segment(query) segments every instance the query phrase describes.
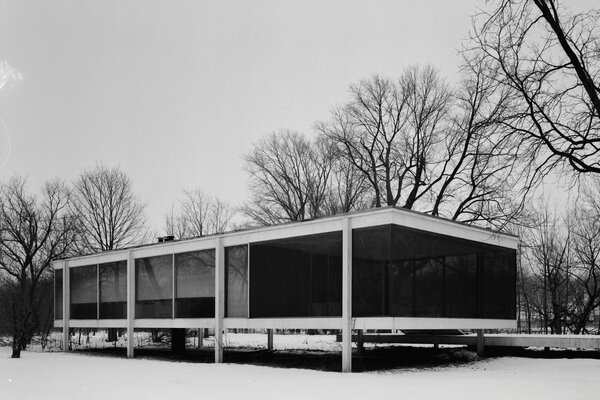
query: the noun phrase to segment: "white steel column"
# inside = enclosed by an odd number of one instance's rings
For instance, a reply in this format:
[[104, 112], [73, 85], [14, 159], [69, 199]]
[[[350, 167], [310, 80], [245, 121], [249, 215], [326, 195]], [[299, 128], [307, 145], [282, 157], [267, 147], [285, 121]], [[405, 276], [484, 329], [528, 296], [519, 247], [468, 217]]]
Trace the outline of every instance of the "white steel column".
[[70, 275], [66, 260], [62, 262], [63, 270], [63, 296], [62, 300], [63, 316], [63, 352], [69, 352], [70, 336]]
[[342, 372], [352, 372], [352, 231], [349, 217], [343, 220], [342, 259]]
[[135, 260], [132, 251], [129, 250], [127, 262], [127, 358], [134, 358], [134, 330], [135, 308]]
[[197, 348], [202, 348], [203, 346], [203, 340], [205, 332], [205, 328], [201, 328], [197, 329]]
[[215, 255], [215, 318], [214, 341], [215, 363], [223, 363], [223, 349], [222, 345], [223, 331], [223, 323], [225, 304], [224, 293], [225, 287], [225, 262], [224, 249], [221, 238], [216, 238]]
[[484, 330], [482, 329], [478, 329], [476, 330], [477, 334], [477, 353], [479, 357], [482, 357], [484, 353], [485, 341], [484, 334]]

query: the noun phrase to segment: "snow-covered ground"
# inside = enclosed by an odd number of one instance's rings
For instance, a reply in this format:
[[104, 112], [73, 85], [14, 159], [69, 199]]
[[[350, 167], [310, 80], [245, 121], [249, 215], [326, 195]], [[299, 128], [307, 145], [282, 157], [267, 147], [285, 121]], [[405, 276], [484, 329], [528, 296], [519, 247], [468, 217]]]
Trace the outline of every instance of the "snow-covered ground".
[[[507, 357], [486, 359], [469, 363], [432, 368], [412, 368], [353, 374], [235, 364], [212, 364], [179, 362], [151, 359], [131, 359], [85, 355], [81, 353], [42, 352], [36, 349], [22, 353], [22, 359], [10, 359], [10, 347], [0, 347], [0, 400], [17, 399], [122, 399], [126, 397], [138, 399], [169, 399], [180, 398], [219, 399], [375, 399], [382, 398], [391, 399], [436, 398], [444, 400], [477, 398], [496, 399], [596, 399], [600, 390], [600, 359], [539, 359]], [[275, 335], [275, 349], [306, 349], [335, 350], [338, 345], [332, 336]], [[227, 339], [230, 346], [261, 347], [267, 343], [265, 335], [241, 335], [229, 334]]]

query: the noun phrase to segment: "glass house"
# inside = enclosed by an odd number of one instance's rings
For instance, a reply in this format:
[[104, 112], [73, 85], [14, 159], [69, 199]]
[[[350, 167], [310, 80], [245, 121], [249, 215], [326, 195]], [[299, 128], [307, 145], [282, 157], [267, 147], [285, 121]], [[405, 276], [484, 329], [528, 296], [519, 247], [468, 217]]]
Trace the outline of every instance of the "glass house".
[[[393, 207], [375, 209], [314, 220], [176, 241], [171, 241], [55, 261], [55, 328], [126, 328], [128, 332], [128, 356], [133, 357], [133, 328], [215, 328], [215, 343], [220, 344], [223, 330], [227, 328], [276, 329], [339, 329], [342, 333], [342, 364], [345, 371], [351, 370], [351, 330], [374, 329], [408, 330], [516, 328], [516, 261], [517, 237]], [[219, 344], [215, 348], [215, 362], [222, 362], [222, 348]]]

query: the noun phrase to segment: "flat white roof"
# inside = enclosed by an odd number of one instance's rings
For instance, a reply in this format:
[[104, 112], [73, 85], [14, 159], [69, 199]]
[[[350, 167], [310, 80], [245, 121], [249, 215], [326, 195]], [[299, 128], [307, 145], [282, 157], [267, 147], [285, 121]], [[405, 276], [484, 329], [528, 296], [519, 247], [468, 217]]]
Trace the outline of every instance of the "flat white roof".
[[343, 222], [348, 219], [352, 229], [391, 224], [424, 231], [512, 249], [516, 249], [518, 244], [518, 237], [516, 236], [433, 216], [419, 212], [390, 206], [348, 213], [300, 222], [295, 222], [211, 235], [195, 238], [153, 243], [124, 249], [106, 251], [93, 254], [67, 258], [54, 261], [53, 266], [56, 270], [62, 268], [64, 261], [69, 266], [76, 266], [125, 260], [131, 251], [135, 258], [215, 248], [218, 238], [225, 247], [278, 239], [330, 232], [342, 230]]

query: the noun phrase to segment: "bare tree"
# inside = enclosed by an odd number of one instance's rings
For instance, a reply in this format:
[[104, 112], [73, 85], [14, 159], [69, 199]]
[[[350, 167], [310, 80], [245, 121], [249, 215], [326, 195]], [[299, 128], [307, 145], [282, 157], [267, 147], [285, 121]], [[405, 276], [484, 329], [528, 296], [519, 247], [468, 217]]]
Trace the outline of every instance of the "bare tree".
[[351, 87], [352, 98], [347, 104], [334, 110], [332, 120], [317, 125], [318, 130], [335, 143], [348, 164], [361, 174], [369, 187], [374, 206], [396, 205], [470, 223], [479, 222], [501, 228], [520, 217], [523, 210], [524, 182], [528, 169], [526, 164], [519, 168], [520, 143], [505, 131], [501, 123], [512, 102], [508, 92], [498, 89], [498, 84], [483, 74], [479, 60], [466, 58], [463, 68], [463, 80], [458, 88], [451, 90], [432, 67], [407, 69], [398, 82], [376, 76]]
[[121, 248], [139, 243], [144, 237], [144, 226], [145, 222], [144, 205], [137, 196], [133, 194], [131, 180], [117, 167], [111, 168], [99, 163], [95, 168], [86, 170], [82, 173], [74, 184], [73, 191], [72, 213], [79, 219], [79, 252], [94, 252]]
[[530, 160], [537, 165], [537, 173], [543, 174], [552, 168], [567, 165], [573, 170], [579, 172], [600, 172], [600, 12], [596, 10], [573, 14], [560, 5], [558, 0], [490, 0], [491, 10], [475, 15], [473, 32], [467, 51], [479, 54], [485, 62], [490, 73], [502, 87], [514, 93], [518, 100], [514, 103], [511, 117], [504, 121], [507, 127], [531, 146]]
[[[328, 189], [323, 211], [324, 215], [332, 215], [371, 208], [374, 202], [374, 198], [370, 195], [369, 186], [365, 176], [343, 157], [337, 150], [333, 162]], [[321, 140], [327, 147], [321, 151], [331, 151], [336, 147], [329, 140]]]
[[561, 334], [564, 326], [568, 324], [567, 317], [571, 312], [568, 308], [570, 304], [569, 297], [569, 277], [572, 272], [570, 244], [571, 239], [569, 230], [563, 224], [558, 217], [550, 213], [547, 206], [541, 206], [537, 214], [537, 225], [530, 230], [525, 239], [527, 248], [526, 255], [529, 267], [529, 274], [534, 284], [530, 287], [534, 292], [526, 293], [537, 312], [545, 332], [550, 328], [552, 334]]
[[431, 67], [422, 68], [412, 67], [405, 71], [398, 83], [379, 76], [374, 76], [350, 87], [352, 99], [341, 107], [334, 110], [332, 118], [329, 122], [317, 124], [317, 129], [331, 140], [338, 144], [348, 162], [361, 172], [369, 183], [374, 195], [375, 206], [400, 204], [406, 208], [412, 208], [420, 197], [425, 196], [427, 182], [430, 178], [430, 168], [437, 156], [435, 150], [443, 140], [443, 125], [451, 99], [449, 87], [439, 78], [437, 71]]
[[50, 264], [52, 260], [66, 255], [74, 241], [74, 221], [68, 214], [69, 190], [59, 181], [50, 181], [44, 185], [40, 197], [27, 192], [24, 178], [17, 176], [0, 187], [0, 276], [3, 280], [4, 296], [1, 300], [2, 310], [8, 317], [11, 327], [13, 340], [12, 357], [19, 358], [21, 350], [26, 348], [32, 337], [42, 324], [41, 315], [48, 314], [48, 287], [47, 283], [51, 281], [51, 273]]
[[526, 309], [533, 310], [538, 314], [542, 327], [546, 330], [550, 328], [551, 333], [563, 333], [567, 330], [575, 334], [586, 333], [595, 311], [600, 308], [600, 211], [597, 207], [600, 193], [600, 182], [596, 177], [584, 181], [583, 191], [577, 201], [575, 206], [563, 211], [564, 218], [549, 212], [547, 206], [538, 207], [536, 226], [528, 228], [523, 236], [525, 243], [525, 263], [527, 267], [522, 270], [521, 283], [521, 293]]
[[244, 213], [256, 222], [262, 225], [266, 225], [291, 221], [300, 221], [323, 216], [328, 193], [328, 184], [333, 166], [333, 151], [328, 151], [324, 145], [318, 147], [302, 135], [296, 132], [286, 130], [268, 135], [255, 144], [251, 152], [245, 156], [246, 169], [250, 176], [250, 191], [251, 199], [243, 207]]
[[231, 221], [234, 215], [233, 209], [226, 203], [212, 196], [206, 194], [199, 188], [191, 190], [184, 190], [184, 194], [183, 199], [173, 204], [170, 212], [165, 216], [164, 229], [166, 232], [179, 238], [186, 238], [197, 237], [209, 234], [226, 232], [230, 227]]
[[531, 189], [540, 182], [532, 178], [531, 165], [523, 156], [528, 150], [502, 123], [512, 108], [514, 99], [510, 92], [499, 85], [494, 77], [489, 77], [485, 62], [479, 57], [465, 54], [462, 70], [463, 78], [454, 92], [453, 109], [449, 112], [451, 123], [443, 145], [438, 151], [443, 155], [441, 162], [432, 167], [433, 173], [429, 186], [432, 199], [431, 214], [444, 216], [467, 223], [484, 222], [488, 225], [501, 229], [510, 224], [523, 222], [525, 202]]
[[585, 332], [595, 309], [600, 309], [600, 178], [595, 177], [586, 181], [581, 198], [576, 207], [572, 212], [572, 218], [569, 228], [572, 239], [572, 249], [576, 263], [572, 273], [576, 290], [572, 291], [572, 303], [574, 307], [570, 315], [571, 319], [572, 331], [577, 334]]

